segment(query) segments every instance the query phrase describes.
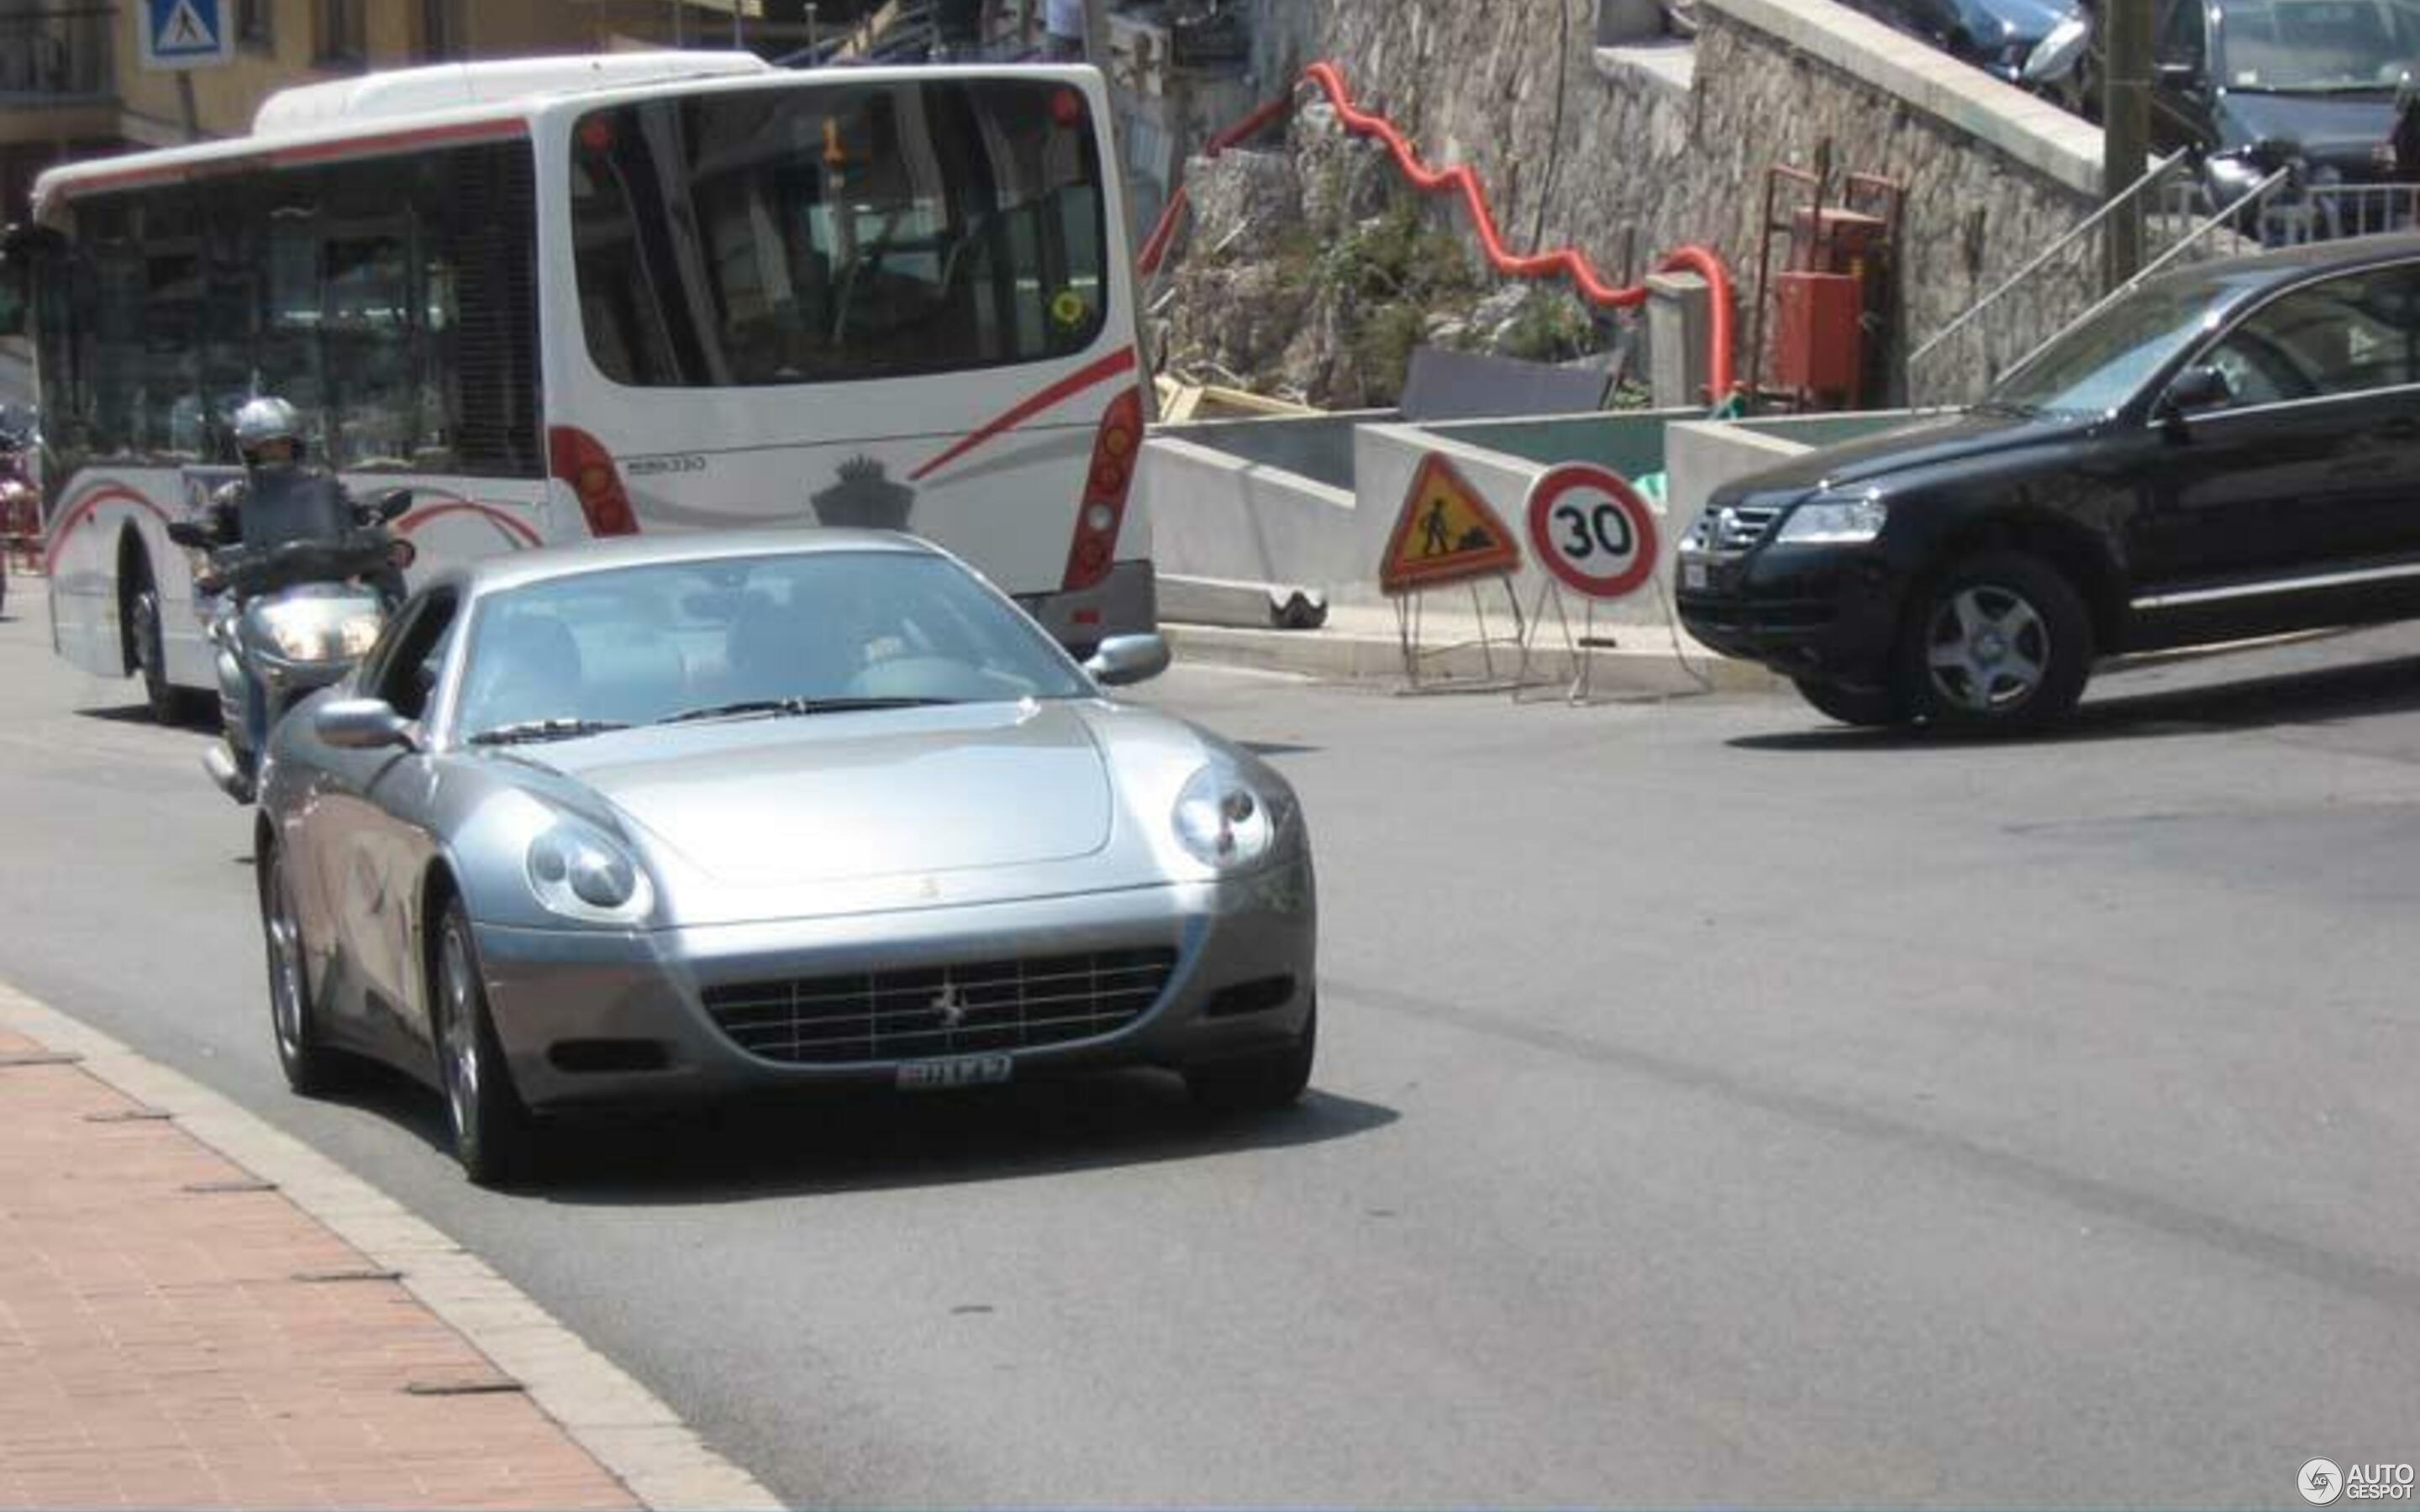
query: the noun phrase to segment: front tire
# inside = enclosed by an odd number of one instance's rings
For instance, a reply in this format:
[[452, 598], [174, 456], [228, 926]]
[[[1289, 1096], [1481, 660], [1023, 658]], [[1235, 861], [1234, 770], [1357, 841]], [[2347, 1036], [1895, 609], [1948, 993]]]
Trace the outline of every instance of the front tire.
[[130, 601], [128, 624], [147, 709], [154, 721], [163, 725], [178, 723], [183, 712], [183, 701], [166, 674], [163, 619], [159, 595], [147, 568], [137, 580]]
[[1906, 723], [1906, 716], [1898, 696], [1893, 691], [1853, 689], [1813, 679], [1794, 679], [1794, 687], [1804, 700], [1821, 714], [1841, 724], [1863, 728], [1883, 728]]
[[1983, 552], [1958, 562], [1931, 583], [1903, 633], [1897, 671], [1897, 693], [1906, 709], [1945, 728], [1982, 732], [2016, 732], [2041, 728], [2069, 713], [2083, 693], [2094, 654], [2091, 620], [2083, 599], [2066, 577], [2040, 559], [2021, 551]]
[[489, 1014], [468, 916], [458, 898], [446, 904], [435, 952], [433, 1005], [440, 1075], [458, 1161], [471, 1181], [483, 1186], [503, 1186], [529, 1174], [535, 1164], [535, 1129], [514, 1088]]
[[272, 1031], [280, 1066], [291, 1092], [303, 1097], [323, 1096], [340, 1083], [343, 1067], [337, 1053], [328, 1048], [319, 1036], [312, 1011], [307, 958], [281, 848], [271, 845], [261, 859], [260, 903], [269, 980]]
[[1295, 1103], [1307, 1089], [1316, 1052], [1317, 1009], [1315, 1001], [1295, 1043], [1273, 1051], [1207, 1062], [1186, 1070], [1184, 1073], [1189, 1094], [1198, 1105], [1221, 1114], [1274, 1111]]

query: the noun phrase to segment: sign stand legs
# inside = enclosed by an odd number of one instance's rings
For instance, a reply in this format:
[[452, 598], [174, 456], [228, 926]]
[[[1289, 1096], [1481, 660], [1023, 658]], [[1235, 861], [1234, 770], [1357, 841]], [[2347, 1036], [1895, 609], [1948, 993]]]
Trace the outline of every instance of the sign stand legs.
[[[1399, 646], [1403, 659], [1405, 686], [1396, 690], [1403, 694], [1500, 691], [1512, 687], [1498, 671], [1494, 657], [1498, 639], [1491, 632], [1481, 583], [1473, 579], [1470, 585], [1477, 638], [1431, 648], [1423, 644], [1425, 592], [1417, 589], [1395, 596]], [[1480, 655], [1481, 671], [1478, 677], [1423, 678], [1423, 666], [1429, 660], [1475, 646]], [[1513, 622], [1513, 645], [1524, 646], [1529, 635], [1517, 593], [1509, 575], [1496, 578], [1503, 585]]]
[[1531, 666], [1542, 649], [1538, 641], [1545, 625], [1545, 608], [1551, 603], [1563, 651], [1569, 659], [1571, 677], [1559, 695], [1560, 702], [1575, 706], [1598, 702], [1593, 691], [1593, 651], [1612, 648], [1616, 643], [1610, 634], [1600, 640], [1594, 628], [1595, 598], [1583, 598], [1583, 619], [1577, 636], [1573, 633], [1563, 594], [1553, 582], [1542, 582], [1521, 646], [1521, 661], [1513, 682], [1513, 701], [1524, 702], [1523, 694], [1530, 688], [1551, 686], [1552, 678], [1531, 676]]

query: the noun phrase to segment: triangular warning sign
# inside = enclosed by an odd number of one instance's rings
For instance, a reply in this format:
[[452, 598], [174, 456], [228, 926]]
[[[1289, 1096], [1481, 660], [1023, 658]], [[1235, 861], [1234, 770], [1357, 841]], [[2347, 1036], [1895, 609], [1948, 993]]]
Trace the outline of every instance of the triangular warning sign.
[[1521, 561], [1512, 532], [1442, 454], [1430, 453], [1417, 470], [1382, 558], [1379, 577], [1381, 591], [1393, 595], [1430, 586], [1514, 571]]
[[210, 51], [215, 49], [217, 40], [188, 0], [178, 0], [163, 31], [158, 44], [162, 52]]

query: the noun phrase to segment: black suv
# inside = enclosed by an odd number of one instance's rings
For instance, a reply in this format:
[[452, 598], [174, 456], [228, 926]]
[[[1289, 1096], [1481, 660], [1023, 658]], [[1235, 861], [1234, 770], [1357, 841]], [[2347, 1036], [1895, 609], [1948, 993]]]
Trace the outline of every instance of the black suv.
[[2329, 242], [2201, 266], [2150, 281], [2065, 332], [1999, 382], [1981, 405], [1825, 450], [1718, 489], [1682, 543], [1677, 604], [1689, 632], [1709, 647], [1777, 669], [1822, 712], [1850, 724], [1935, 723], [2014, 729], [2054, 719], [2073, 706], [2098, 656], [2420, 614], [2420, 235]]

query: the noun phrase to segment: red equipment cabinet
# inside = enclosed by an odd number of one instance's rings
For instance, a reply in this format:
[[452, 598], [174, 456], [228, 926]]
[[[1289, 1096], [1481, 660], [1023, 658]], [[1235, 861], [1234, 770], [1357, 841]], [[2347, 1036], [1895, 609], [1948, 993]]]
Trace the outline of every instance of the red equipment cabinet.
[[1855, 273], [1792, 270], [1778, 274], [1779, 316], [1775, 375], [1780, 386], [1833, 402], [1852, 402], [1859, 392], [1863, 363], [1861, 318], [1864, 303], [1862, 281]]

